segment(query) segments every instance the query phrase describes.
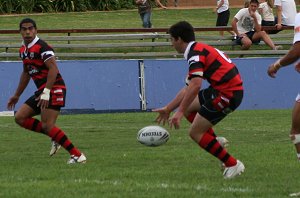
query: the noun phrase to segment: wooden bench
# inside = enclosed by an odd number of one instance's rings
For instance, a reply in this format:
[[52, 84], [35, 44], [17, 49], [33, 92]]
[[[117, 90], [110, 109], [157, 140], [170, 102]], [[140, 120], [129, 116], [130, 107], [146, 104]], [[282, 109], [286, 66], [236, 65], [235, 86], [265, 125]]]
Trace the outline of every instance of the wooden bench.
[[[169, 34], [166, 33], [167, 29], [159, 28], [154, 28], [152, 29], [81, 29], [59, 30], [38, 30], [40, 38], [46, 41], [57, 50], [56, 55], [60, 58], [122, 58], [147, 57], [151, 58], [160, 57], [172, 58], [176, 57], [180, 57], [171, 46]], [[220, 48], [229, 55], [280, 55], [285, 54], [288, 50], [269, 50], [264, 48], [257, 50], [240, 50], [239, 46], [233, 41], [231, 36], [226, 36], [222, 38], [216, 35], [216, 31], [220, 31], [220, 27], [195, 28], [196, 33], [196, 40]], [[21, 43], [20, 35], [16, 36], [14, 34], [19, 34], [19, 32], [15, 30], [0, 30], [0, 49], [5, 49], [0, 54], [0, 58], [10, 58], [17, 57], [18, 55], [17, 51]], [[292, 45], [293, 33], [288, 33], [282, 32], [278, 34], [270, 35], [276, 45]], [[258, 46], [264, 46], [265, 42], [260, 42]], [[221, 30], [231, 30], [228, 26]], [[12, 34], [14, 35], [9, 35], [3, 36], [3, 34]], [[52, 33], [58, 34], [60, 35], [52, 35]], [[291, 29], [289, 26], [287, 29]]]

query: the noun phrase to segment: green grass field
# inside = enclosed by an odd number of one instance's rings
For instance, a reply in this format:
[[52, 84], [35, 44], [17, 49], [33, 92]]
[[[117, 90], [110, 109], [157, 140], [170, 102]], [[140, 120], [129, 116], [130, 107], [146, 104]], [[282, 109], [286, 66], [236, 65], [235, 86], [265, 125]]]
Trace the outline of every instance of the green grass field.
[[[4, 15], [0, 16], [1, 24], [0, 29], [18, 29], [19, 21], [26, 17], [30, 17], [36, 20], [38, 28], [43, 29], [57, 29], [61, 28], [65, 29], [70, 28], [141, 28], [142, 26], [140, 17], [136, 10], [124, 10], [120, 11], [98, 12], [64, 13], [31, 14], [29, 15]], [[152, 22], [155, 27], [168, 27], [177, 22], [181, 20], [188, 20], [196, 27], [215, 26], [216, 19], [217, 15], [211, 11], [213, 9], [182, 9], [178, 10], [174, 9], [169, 9], [165, 10], [159, 9], [155, 9], [152, 13]], [[231, 11], [236, 13], [236, 8]], [[232, 13], [232, 17], [234, 16]]]
[[156, 114], [152, 113], [124, 113], [80, 115], [60, 115], [57, 125], [64, 129], [75, 145], [79, 147], [86, 155], [88, 159], [86, 164], [67, 165], [68, 153], [63, 149], [53, 157], [49, 157], [50, 141], [46, 136], [26, 131], [15, 124], [12, 117], [0, 117], [0, 147], [1, 153], [0, 186], [0, 197], [66, 197], [132, 197], [180, 197], [229, 197], [288, 197], [290, 193], [300, 192], [299, 183], [299, 163], [296, 159], [294, 147], [288, 137], [290, 125], [290, 110], [253, 110], [242, 111], [238, 110], [229, 116], [215, 127], [217, 134], [224, 136], [230, 140], [229, 152], [245, 163], [246, 169], [244, 174], [232, 180], [224, 180], [221, 173], [218, 160], [199, 148], [187, 135], [188, 123], [184, 120], [180, 130], [170, 130], [170, 139], [166, 144], [159, 147], [147, 147], [136, 141], [137, 131], [144, 126], [153, 124]]

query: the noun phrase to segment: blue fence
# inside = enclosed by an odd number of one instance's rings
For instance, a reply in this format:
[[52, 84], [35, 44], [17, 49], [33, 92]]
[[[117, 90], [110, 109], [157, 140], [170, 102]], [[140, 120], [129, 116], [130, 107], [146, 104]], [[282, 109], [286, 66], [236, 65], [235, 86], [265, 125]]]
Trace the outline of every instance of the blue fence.
[[[86, 112], [117, 111], [137, 111], [141, 110], [141, 96], [140, 69], [138, 60], [101, 60], [97, 61], [58, 61], [59, 69], [65, 80], [67, 85], [67, 102], [63, 112]], [[273, 79], [267, 76], [266, 69], [277, 58], [248, 58], [246, 59], [233, 59], [241, 73], [244, 82], [245, 92], [244, 99], [239, 109], [274, 109], [291, 108], [295, 97], [299, 90], [298, 86], [300, 78], [292, 66], [284, 68], [278, 73], [277, 78]], [[173, 60], [143, 60], [144, 65], [145, 85], [145, 94], [147, 109], [151, 109], [163, 106], [174, 97], [178, 90], [183, 86], [186, 73], [188, 68], [184, 60]], [[6, 105], [9, 98], [14, 92], [18, 84], [20, 74], [22, 70], [22, 62], [0, 62], [0, 88], [1, 92], [0, 105], [0, 111], [6, 110]], [[31, 82], [21, 97], [16, 109], [34, 92], [36, 88], [32, 82]]]

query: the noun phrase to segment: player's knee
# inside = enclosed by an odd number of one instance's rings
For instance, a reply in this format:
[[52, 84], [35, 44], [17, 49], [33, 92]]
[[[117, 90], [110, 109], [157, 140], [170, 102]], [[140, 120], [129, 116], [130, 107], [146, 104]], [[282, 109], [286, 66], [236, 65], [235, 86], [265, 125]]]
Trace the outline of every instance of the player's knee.
[[190, 130], [189, 133], [190, 138], [194, 140], [195, 142], [196, 140], [196, 134], [194, 133]]
[[203, 135], [203, 133], [201, 133], [198, 131], [197, 131], [190, 129], [189, 134], [190, 138], [192, 139], [197, 143], [199, 143]]
[[15, 122], [16, 123], [21, 126], [23, 124], [24, 120], [23, 121], [19, 118], [17, 117], [16, 116], [14, 120]]
[[251, 47], [252, 43], [250, 40], [246, 40], [248, 41], [243, 42], [243, 49], [249, 49]]
[[14, 118], [15, 122], [16, 123], [21, 126], [22, 126], [25, 120], [26, 119], [18, 114], [16, 114]]
[[261, 37], [263, 37], [267, 35], [268, 34], [264, 31], [260, 31], [259, 33]]

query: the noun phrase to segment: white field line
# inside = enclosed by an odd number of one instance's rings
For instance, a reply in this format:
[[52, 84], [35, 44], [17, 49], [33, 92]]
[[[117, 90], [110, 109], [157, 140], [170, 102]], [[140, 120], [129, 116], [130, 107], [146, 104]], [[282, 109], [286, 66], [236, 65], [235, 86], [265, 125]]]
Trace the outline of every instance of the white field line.
[[14, 111], [0, 111], [0, 116], [14, 116]]
[[[164, 182], [160, 183], [141, 183], [137, 182], [136, 184], [135, 182], [135, 186], [142, 187], [146, 187], [148, 191], [149, 190], [154, 188], [169, 189], [188, 189], [200, 191], [216, 191], [216, 189], [211, 188], [204, 184], [205, 185], [191, 185], [187, 183], [173, 184], [168, 183]], [[86, 178], [82, 179], [76, 179], [75, 182], [78, 183], [95, 183], [101, 185], [103, 185], [122, 186], [126, 184], [122, 181], [118, 180], [94, 180], [96, 179], [90, 180]], [[225, 188], [221, 188], [220, 191], [223, 192], [234, 192], [245, 193], [253, 191], [249, 187], [243, 188], [232, 187], [229, 187]]]
[[288, 195], [291, 197], [300, 197], [300, 192], [296, 192], [298, 193], [292, 193]]
[[226, 192], [248, 192], [253, 191], [248, 188], [249, 187], [243, 188], [229, 187], [225, 188], [221, 188], [221, 191]]

